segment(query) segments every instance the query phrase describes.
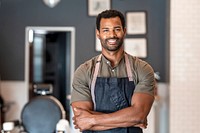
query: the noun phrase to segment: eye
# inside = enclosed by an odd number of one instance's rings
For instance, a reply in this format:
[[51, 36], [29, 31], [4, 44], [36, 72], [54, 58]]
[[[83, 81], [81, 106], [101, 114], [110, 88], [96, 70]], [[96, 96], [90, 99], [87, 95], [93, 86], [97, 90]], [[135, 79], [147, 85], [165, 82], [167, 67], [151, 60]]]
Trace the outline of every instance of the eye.
[[121, 28], [115, 28], [116, 33], [117, 32], [121, 31]]
[[108, 32], [110, 30], [106, 29], [103, 29], [103, 32]]

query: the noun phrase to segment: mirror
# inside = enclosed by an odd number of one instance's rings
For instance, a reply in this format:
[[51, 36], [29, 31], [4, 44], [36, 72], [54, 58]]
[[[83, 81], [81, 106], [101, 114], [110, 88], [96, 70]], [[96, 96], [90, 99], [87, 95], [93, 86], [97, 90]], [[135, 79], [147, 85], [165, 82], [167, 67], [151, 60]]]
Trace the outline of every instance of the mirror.
[[75, 49], [75, 28], [71, 27], [33, 27], [29, 26], [31, 27], [26, 27], [26, 64], [25, 81], [26, 79], [27, 88], [29, 88], [29, 100], [36, 96], [37, 94], [44, 95], [48, 95], [48, 94], [52, 95], [58, 99], [66, 110], [66, 118], [69, 119], [70, 112], [69, 99], [67, 99], [67, 96], [70, 95], [71, 89], [72, 76], [74, 71]]

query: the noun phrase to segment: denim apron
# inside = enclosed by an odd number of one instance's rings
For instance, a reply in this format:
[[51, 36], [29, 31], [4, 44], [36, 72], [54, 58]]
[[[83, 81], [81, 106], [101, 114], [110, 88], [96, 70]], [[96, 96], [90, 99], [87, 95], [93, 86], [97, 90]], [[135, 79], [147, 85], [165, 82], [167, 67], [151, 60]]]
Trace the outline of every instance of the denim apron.
[[[111, 113], [122, 109], [131, 106], [131, 100], [135, 87], [132, 77], [132, 73], [130, 68], [130, 64], [128, 58], [128, 57], [125, 53], [125, 57], [126, 69], [128, 77], [122, 78], [111, 77], [107, 78], [103, 77], [97, 77], [100, 65], [101, 58], [102, 54], [98, 57], [97, 62], [95, 66], [95, 69], [91, 85], [91, 92], [94, 105], [94, 110], [98, 112], [109, 113]], [[142, 133], [142, 129], [138, 127], [129, 127], [125, 128], [117, 128], [101, 131], [85, 131], [82, 133]]]

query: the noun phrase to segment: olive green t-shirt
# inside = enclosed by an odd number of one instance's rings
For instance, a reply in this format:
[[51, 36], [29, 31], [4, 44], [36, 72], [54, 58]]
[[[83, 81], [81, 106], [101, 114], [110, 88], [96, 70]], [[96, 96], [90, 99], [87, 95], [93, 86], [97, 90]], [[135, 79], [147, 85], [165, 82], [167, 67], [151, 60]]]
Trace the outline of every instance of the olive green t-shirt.
[[[72, 86], [73, 88], [71, 95], [71, 103], [77, 101], [92, 101], [91, 92], [91, 84], [95, 67], [95, 65], [97, 61], [98, 56], [96, 56], [82, 64], [77, 68], [74, 74]], [[155, 80], [154, 76], [154, 72], [151, 66], [146, 62], [136, 57], [130, 56], [132, 55], [127, 54], [129, 60], [132, 73], [133, 79], [135, 86], [134, 94], [138, 92], [142, 93], [146, 93], [150, 95], [154, 96]], [[122, 58], [116, 67], [112, 67], [109, 60], [107, 60], [102, 54], [102, 58], [100, 62], [100, 66], [98, 74], [98, 77], [117, 77], [119, 78], [128, 77], [127, 74], [125, 59], [125, 58], [124, 54]]]

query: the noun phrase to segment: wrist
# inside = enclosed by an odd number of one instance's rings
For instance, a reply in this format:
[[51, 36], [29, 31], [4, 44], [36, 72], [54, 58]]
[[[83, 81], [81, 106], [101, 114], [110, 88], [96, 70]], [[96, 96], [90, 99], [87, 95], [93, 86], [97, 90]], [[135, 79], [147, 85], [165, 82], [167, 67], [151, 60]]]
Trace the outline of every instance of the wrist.
[[99, 115], [95, 115], [97, 114], [93, 115], [93, 119], [92, 122], [93, 126], [95, 126], [99, 124], [99, 122], [98, 124], [99, 118], [98, 119]]

